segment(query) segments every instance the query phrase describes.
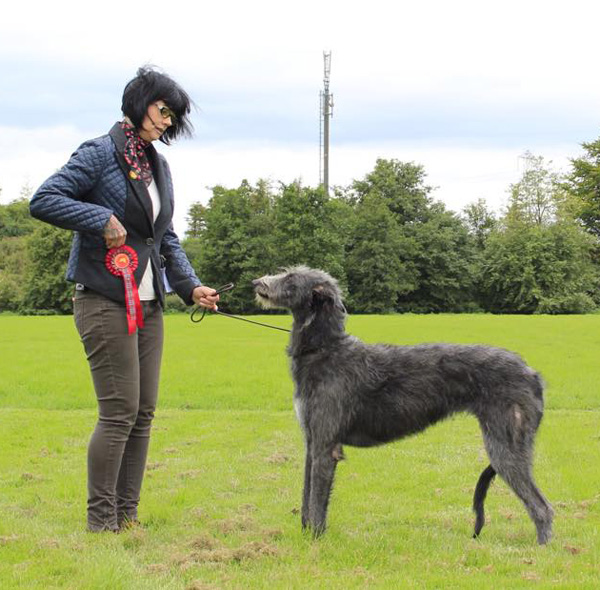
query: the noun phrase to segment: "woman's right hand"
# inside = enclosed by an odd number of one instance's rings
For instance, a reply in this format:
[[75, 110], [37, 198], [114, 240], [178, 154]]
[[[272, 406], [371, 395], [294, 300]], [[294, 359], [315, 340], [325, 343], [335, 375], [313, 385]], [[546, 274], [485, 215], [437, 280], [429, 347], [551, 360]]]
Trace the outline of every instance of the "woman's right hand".
[[112, 214], [105, 227], [103, 236], [105, 240], [108, 249], [121, 246], [126, 242], [127, 232], [118, 219]]

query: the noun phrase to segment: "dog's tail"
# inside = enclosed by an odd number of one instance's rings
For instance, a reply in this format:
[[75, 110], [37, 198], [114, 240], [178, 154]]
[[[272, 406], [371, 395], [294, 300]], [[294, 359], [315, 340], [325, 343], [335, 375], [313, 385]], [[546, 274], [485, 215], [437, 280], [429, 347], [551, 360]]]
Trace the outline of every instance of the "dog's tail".
[[473, 503], [473, 509], [476, 515], [476, 519], [473, 538], [477, 538], [479, 535], [485, 523], [484, 504], [487, 492], [492, 481], [496, 474], [496, 472], [490, 464], [480, 475], [474, 494]]

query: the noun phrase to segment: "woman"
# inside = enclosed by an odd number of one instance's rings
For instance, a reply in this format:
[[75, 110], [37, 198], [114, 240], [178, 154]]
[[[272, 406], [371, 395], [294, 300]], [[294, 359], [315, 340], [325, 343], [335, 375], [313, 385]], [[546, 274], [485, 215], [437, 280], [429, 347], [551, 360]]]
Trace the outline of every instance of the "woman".
[[166, 283], [187, 303], [214, 309], [219, 298], [215, 290], [201, 284], [181, 247], [172, 225], [174, 198], [170, 172], [166, 161], [151, 144], [155, 139], [167, 144], [181, 135], [191, 135], [189, 96], [175, 81], [152, 68], [142, 67], [124, 89], [122, 104], [123, 120], [115, 124], [108, 134], [81, 144], [64, 167], [44, 182], [31, 200], [30, 209], [33, 217], [75, 232], [67, 270], [67, 279], [76, 283], [74, 302], [75, 322], [89, 362], [99, 408], [99, 418], [88, 447], [88, 529], [94, 532], [119, 530], [137, 521], [137, 510], [145, 467], [151, 426], [157, 399], [163, 340], [163, 311]]

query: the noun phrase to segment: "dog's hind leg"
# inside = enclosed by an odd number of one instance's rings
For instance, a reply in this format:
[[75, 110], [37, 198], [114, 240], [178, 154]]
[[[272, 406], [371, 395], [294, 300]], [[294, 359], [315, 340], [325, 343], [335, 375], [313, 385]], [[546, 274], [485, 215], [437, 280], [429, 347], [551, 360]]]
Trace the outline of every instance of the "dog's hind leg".
[[509, 485], [524, 504], [528, 512], [536, 527], [538, 544], [543, 545], [550, 541], [552, 533], [553, 509], [537, 487], [529, 470], [523, 466], [519, 466], [515, 468], [499, 466], [498, 472]]
[[511, 444], [506, 440], [499, 440], [487, 432], [484, 437], [491, 464], [493, 468], [507, 483], [523, 503], [536, 527], [538, 544], [545, 544], [550, 540], [551, 536], [553, 513], [552, 507], [535, 484], [532, 474], [532, 451], [533, 441], [531, 436], [517, 445]]
[[485, 523], [484, 502], [489, 487], [496, 474], [496, 472], [490, 464], [481, 474], [475, 489], [473, 501], [473, 510], [476, 515], [476, 520], [474, 530], [473, 538], [477, 538], [479, 535]]
[[327, 512], [337, 461], [332, 454], [331, 448], [327, 449], [320, 449], [313, 453], [312, 459], [310, 489], [309, 512], [309, 521], [312, 527], [314, 537], [318, 537], [325, 531]]

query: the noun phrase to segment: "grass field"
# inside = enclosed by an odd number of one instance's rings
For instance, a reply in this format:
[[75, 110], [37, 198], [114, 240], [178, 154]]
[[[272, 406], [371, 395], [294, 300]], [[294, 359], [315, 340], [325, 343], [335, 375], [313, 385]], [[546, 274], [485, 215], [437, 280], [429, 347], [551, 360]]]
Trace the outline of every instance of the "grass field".
[[[196, 326], [183, 315], [166, 316], [166, 340], [161, 392], [140, 512], [145, 527], [117, 535], [93, 535], [85, 532], [85, 462], [87, 442], [95, 421], [95, 404], [85, 359], [71, 317], [0, 317], [0, 589], [129, 589], [354, 588], [591, 588], [600, 588], [600, 316], [531, 317], [472, 315], [350, 317], [347, 330], [369, 342], [484, 342], [516, 350], [542, 373], [547, 383], [547, 409], [536, 448], [536, 479], [556, 510], [555, 536], [549, 547], [536, 546], [534, 528], [520, 503], [501, 481], [494, 482], [486, 503], [488, 522], [479, 541], [472, 539], [471, 495], [479, 473], [487, 463], [475, 419], [458, 415], [418, 436], [376, 449], [346, 449], [347, 461], [340, 464], [330, 508], [329, 531], [317, 542], [301, 533], [299, 513], [302, 478], [303, 441], [293, 413], [285, 347], [287, 335], [215, 316]], [[289, 327], [290, 317], [277, 315], [268, 321]]]

